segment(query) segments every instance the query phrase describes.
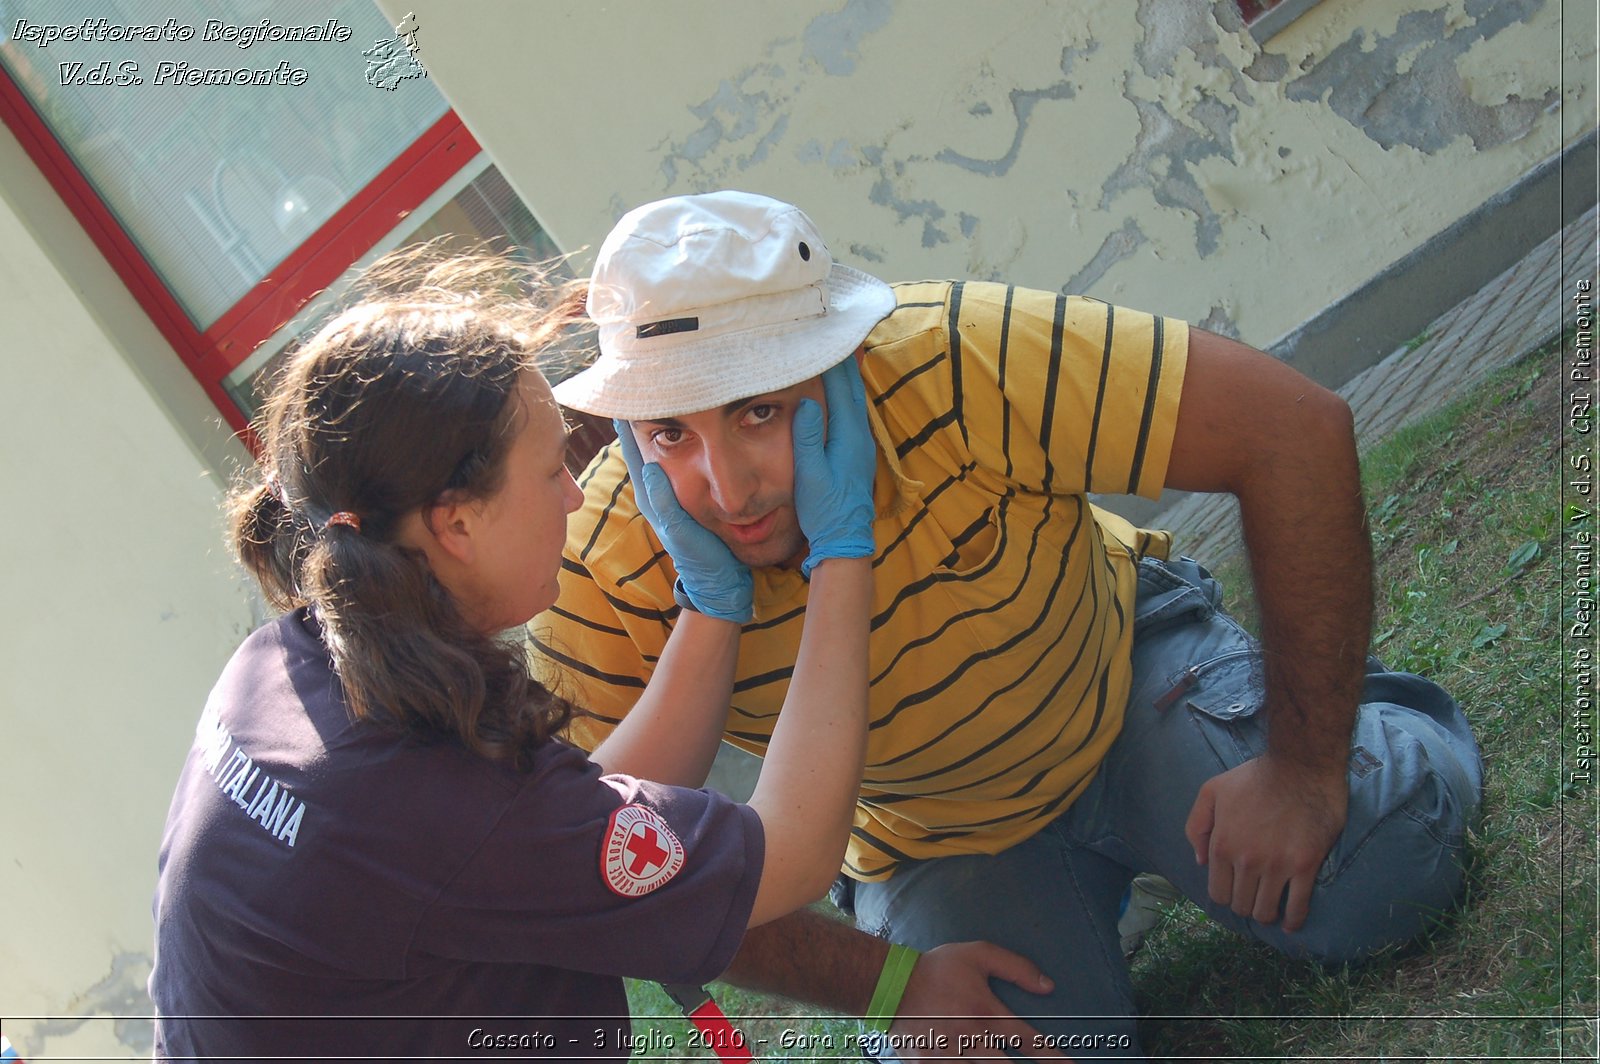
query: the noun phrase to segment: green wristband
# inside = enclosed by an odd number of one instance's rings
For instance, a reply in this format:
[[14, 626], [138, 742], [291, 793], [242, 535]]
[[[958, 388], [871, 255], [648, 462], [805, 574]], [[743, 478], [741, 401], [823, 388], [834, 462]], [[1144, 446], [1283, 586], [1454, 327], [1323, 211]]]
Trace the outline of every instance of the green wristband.
[[920, 955], [919, 951], [897, 944], [891, 944], [864, 1020], [868, 1028], [881, 1033], [886, 1033], [894, 1020], [914, 966]]

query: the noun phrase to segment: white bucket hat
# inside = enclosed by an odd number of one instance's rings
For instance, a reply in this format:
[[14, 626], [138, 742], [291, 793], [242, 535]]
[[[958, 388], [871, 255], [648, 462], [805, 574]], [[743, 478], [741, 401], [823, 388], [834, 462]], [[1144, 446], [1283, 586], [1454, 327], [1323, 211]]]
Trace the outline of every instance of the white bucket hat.
[[799, 384], [845, 359], [896, 305], [891, 287], [874, 277], [834, 262], [814, 224], [800, 209], [767, 197], [732, 190], [658, 200], [624, 214], [601, 246], [591, 279], [587, 311], [598, 326], [600, 354], [593, 365], [553, 388], [558, 402], [577, 410], [627, 420], [660, 419], [717, 408], [730, 402]]

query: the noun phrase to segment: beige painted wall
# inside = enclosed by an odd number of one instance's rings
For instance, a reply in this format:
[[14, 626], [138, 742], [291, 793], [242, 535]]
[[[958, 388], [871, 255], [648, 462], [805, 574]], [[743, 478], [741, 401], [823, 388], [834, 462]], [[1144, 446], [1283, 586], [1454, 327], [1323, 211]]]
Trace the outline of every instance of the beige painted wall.
[[1558, 0], [1326, 0], [1261, 49], [1241, 29], [1227, 4], [1201, 0], [814, 0], [786, 5], [642, 0], [484, 0], [467, 7], [445, 0], [377, 0], [392, 20], [416, 12], [422, 60], [440, 88], [565, 249], [597, 245], [621, 210], [660, 195], [736, 186], [800, 202], [819, 222], [837, 257], [889, 277], [972, 276], [1079, 291], [1204, 322], [1263, 346], [1294, 329], [1595, 126], [1594, 14]]
[[[80, 1018], [149, 1012], [143, 983], [149, 972], [156, 855], [166, 808], [205, 696], [229, 654], [252, 625], [253, 605], [222, 544], [219, 484], [208, 463], [243, 453], [213, 434], [204, 450], [192, 442], [206, 431], [179, 432], [174, 410], [200, 421], [208, 402], [7, 132], [0, 126], [0, 345], [6, 356], [6, 382], [0, 389], [0, 492], [10, 511], [0, 527], [0, 552], [6, 559], [4, 631], [0, 638], [0, 1013], [7, 1017], [4, 1031], [25, 1058], [124, 1057], [150, 1052], [150, 1022]], [[50, 1020], [10, 1019], [19, 1016], [81, 1017]]]

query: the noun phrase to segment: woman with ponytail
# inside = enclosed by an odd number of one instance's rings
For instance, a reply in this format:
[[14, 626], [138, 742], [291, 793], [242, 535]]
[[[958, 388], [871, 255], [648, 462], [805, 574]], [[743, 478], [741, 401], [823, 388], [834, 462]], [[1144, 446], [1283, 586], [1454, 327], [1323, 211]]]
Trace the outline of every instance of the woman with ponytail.
[[[558, 287], [502, 258], [394, 255], [368, 270], [354, 303], [286, 361], [257, 420], [258, 472], [230, 496], [232, 546], [282, 617], [251, 634], [223, 672], [204, 709], [168, 815], [155, 903], [156, 1058], [420, 1059], [510, 1050], [525, 1056], [626, 1059], [631, 1043], [621, 976], [703, 983], [725, 969], [746, 930], [819, 898], [840, 866], [864, 753], [870, 558], [813, 558], [805, 642], [764, 770], [749, 804], [632, 775], [642, 766], [682, 783], [703, 780], [727, 715], [741, 620], [749, 618], [749, 571], [679, 508], [659, 468], [634, 464], [647, 512], [680, 569], [735, 592], [704, 609], [689, 600], [636, 711], [590, 759], [560, 737], [577, 708], [530, 677], [519, 628], [555, 601], [567, 516], [583, 498], [565, 466], [568, 429], [537, 366], [582, 319], [582, 289]], [[796, 510], [835, 523], [841, 491], [870, 530], [873, 454], [858, 377], [829, 380], [826, 413], [814, 402], [795, 416]]]

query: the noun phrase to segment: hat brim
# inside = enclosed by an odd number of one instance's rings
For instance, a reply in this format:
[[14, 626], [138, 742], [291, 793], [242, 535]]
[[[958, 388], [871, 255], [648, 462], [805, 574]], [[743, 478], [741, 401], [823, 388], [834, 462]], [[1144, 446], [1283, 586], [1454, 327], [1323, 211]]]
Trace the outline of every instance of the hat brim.
[[857, 269], [834, 263], [829, 274], [829, 310], [824, 314], [797, 322], [786, 322], [709, 337], [676, 338], [646, 359], [636, 354], [620, 357], [603, 349], [594, 364], [553, 387], [554, 396], [562, 405], [588, 413], [630, 421], [657, 420], [717, 408], [738, 400], [787, 388], [819, 375], [851, 354], [873, 328], [896, 307], [891, 286]]

